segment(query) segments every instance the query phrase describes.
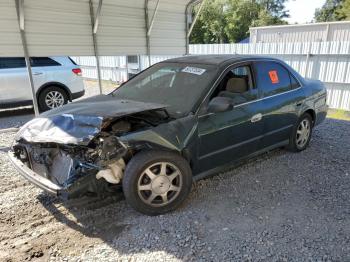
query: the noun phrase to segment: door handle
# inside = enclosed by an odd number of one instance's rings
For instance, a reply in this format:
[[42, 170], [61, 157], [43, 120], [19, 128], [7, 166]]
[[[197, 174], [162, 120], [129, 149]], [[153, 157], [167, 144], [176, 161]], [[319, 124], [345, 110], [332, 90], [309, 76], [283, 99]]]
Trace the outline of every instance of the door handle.
[[262, 119], [262, 115], [263, 114], [259, 113], [255, 115], [251, 118], [251, 121], [252, 123], [260, 121]]
[[34, 72], [33, 75], [42, 75], [44, 73], [40, 72]]

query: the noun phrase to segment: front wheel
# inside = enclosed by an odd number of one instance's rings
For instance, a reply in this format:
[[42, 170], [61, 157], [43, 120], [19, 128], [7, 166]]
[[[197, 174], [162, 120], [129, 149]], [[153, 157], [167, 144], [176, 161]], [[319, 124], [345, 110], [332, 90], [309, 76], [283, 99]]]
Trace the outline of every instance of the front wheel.
[[187, 197], [190, 192], [192, 184], [192, 175], [190, 167], [187, 161], [179, 155], [175, 153], [166, 151], [141, 151], [130, 160], [126, 168], [123, 179], [123, 190], [126, 200], [133, 208], [142, 213], [148, 215], [157, 215], [169, 212], [175, 210]]
[[290, 138], [288, 149], [295, 152], [299, 152], [306, 149], [307, 145], [308, 146], [311, 139], [312, 130], [313, 124], [312, 117], [307, 112], [300, 117], [298, 121], [294, 127], [292, 132]]

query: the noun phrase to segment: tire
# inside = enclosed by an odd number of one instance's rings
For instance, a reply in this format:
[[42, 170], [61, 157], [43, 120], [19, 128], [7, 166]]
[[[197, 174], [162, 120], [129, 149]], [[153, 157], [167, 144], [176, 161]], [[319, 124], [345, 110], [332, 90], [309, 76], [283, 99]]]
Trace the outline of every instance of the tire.
[[[305, 150], [309, 144], [312, 134], [313, 122], [312, 118], [309, 113], [304, 113], [298, 120], [296, 124], [293, 128], [289, 141], [288, 149], [293, 152], [299, 152]], [[303, 124], [307, 124], [309, 128], [309, 131], [304, 133], [303, 132], [302, 126]], [[305, 137], [301, 136], [305, 135]], [[302, 142], [300, 141], [303, 140]]]
[[[49, 86], [51, 87], [44, 88], [40, 93], [38, 97], [38, 101], [39, 107], [41, 111], [45, 111], [58, 107], [62, 106], [68, 102], [68, 98], [67, 94], [65, 90], [59, 87], [55, 86]], [[50, 97], [52, 102], [50, 105]]]
[[152, 216], [166, 213], [175, 210], [187, 197], [191, 190], [192, 182], [192, 174], [191, 169], [187, 161], [178, 154], [166, 151], [146, 150], [148, 151], [142, 151], [135, 155], [127, 164], [122, 183], [124, 195], [128, 204], [141, 213]]

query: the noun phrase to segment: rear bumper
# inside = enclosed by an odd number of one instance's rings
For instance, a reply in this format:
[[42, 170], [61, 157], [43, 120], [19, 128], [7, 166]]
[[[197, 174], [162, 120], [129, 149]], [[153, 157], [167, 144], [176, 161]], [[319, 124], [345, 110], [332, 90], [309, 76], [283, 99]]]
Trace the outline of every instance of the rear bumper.
[[58, 196], [63, 189], [63, 188], [53, 183], [49, 180], [39, 175], [33, 171], [18, 159], [16, 157], [13, 151], [9, 151], [8, 154], [10, 160], [13, 164], [14, 166], [21, 175], [32, 183], [34, 184], [45, 191], [51, 194]]
[[326, 119], [327, 113], [329, 107], [326, 105], [325, 105], [321, 107], [316, 110], [316, 119], [315, 126], [320, 124]]
[[81, 97], [84, 96], [85, 92], [85, 89], [81, 90], [83, 91], [76, 92], [71, 94], [71, 100], [73, 100]]

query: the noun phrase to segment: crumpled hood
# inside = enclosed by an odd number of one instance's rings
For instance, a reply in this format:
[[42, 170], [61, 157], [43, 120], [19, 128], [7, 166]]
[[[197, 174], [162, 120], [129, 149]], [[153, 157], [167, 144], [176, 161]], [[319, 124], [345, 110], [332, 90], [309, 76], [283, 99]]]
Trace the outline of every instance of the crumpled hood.
[[100, 95], [78, 101], [44, 113], [25, 124], [19, 131], [16, 136], [16, 140], [24, 139], [28, 142], [46, 142], [64, 144], [72, 144], [87, 145], [101, 130], [104, 120], [130, 115], [136, 113], [165, 108], [165, 105], [126, 100], [119, 99], [110, 95]]

